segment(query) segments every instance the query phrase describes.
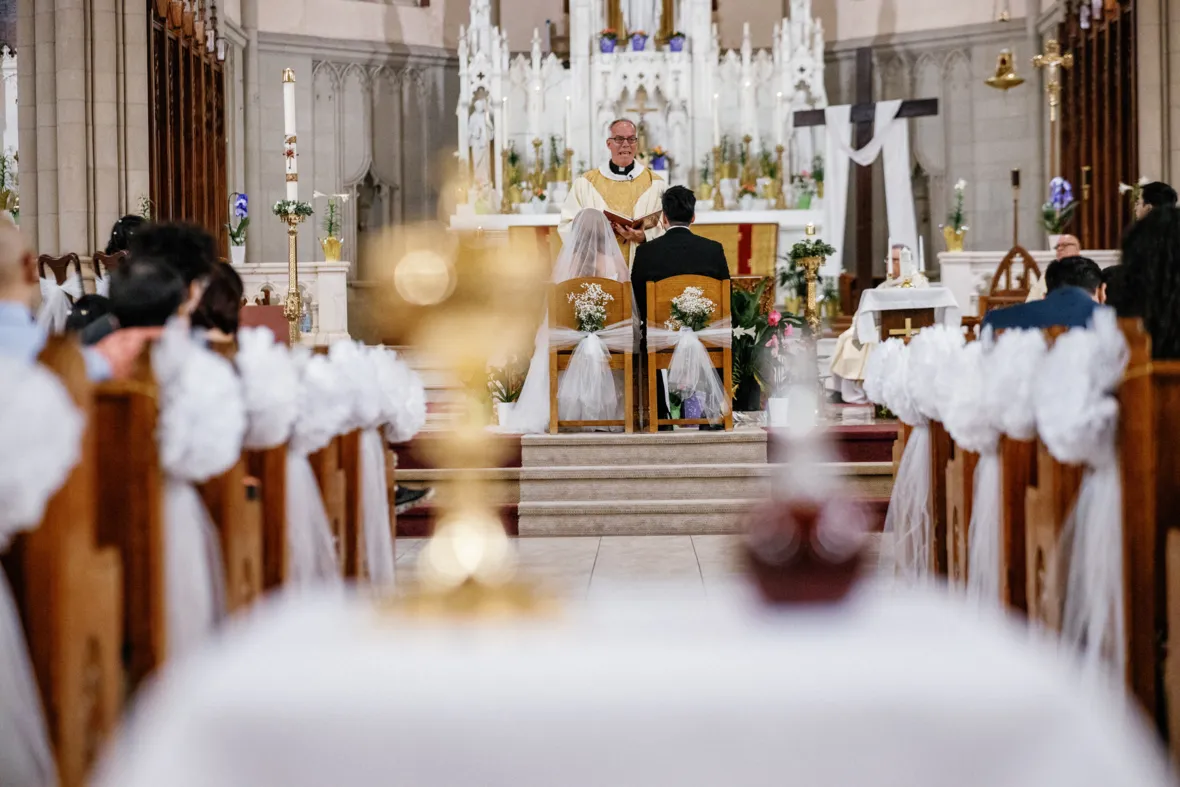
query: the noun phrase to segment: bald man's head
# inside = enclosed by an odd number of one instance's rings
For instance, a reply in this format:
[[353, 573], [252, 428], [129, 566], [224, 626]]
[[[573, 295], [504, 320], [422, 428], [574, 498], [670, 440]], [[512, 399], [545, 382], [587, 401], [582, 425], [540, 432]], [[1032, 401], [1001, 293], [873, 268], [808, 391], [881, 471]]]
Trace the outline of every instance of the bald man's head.
[[0, 220], [0, 300], [29, 303], [37, 287], [37, 278], [36, 262], [17, 226], [6, 220]]

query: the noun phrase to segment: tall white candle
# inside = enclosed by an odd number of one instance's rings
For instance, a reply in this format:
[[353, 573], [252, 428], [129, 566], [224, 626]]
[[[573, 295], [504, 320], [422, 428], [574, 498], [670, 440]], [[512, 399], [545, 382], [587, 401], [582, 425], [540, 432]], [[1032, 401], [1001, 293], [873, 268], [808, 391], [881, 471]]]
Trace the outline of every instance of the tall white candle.
[[572, 98], [568, 94], [566, 97], [564, 133], [564, 147], [567, 149], [572, 149], [572, 137], [571, 132], [572, 124], [571, 120], [572, 106]]
[[719, 95], [715, 93], [713, 97], [713, 147], [718, 149], [721, 145], [720, 120], [719, 113]]
[[784, 145], [784, 134], [783, 95], [780, 91], [776, 98], [775, 120], [776, 136], [776, 144], [780, 146]]
[[924, 250], [924, 238], [920, 235], [918, 239], [919, 255], [919, 271], [924, 273], [926, 269]]
[[286, 199], [294, 201], [298, 199], [298, 178], [296, 132], [295, 79], [293, 69], [287, 68], [283, 73], [284, 131], [284, 149], [286, 181]]

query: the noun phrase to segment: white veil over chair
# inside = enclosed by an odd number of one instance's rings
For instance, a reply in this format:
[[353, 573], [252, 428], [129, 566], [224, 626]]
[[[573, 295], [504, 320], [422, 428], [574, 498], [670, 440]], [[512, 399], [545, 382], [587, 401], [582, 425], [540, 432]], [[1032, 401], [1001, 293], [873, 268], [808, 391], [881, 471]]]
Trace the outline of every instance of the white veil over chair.
[[[610, 279], [621, 282], [630, 282], [630, 272], [609, 222], [601, 210], [587, 208], [577, 213], [555, 265], [551, 283], [558, 283], [572, 279], [594, 277]], [[550, 349], [547, 312], [537, 333], [534, 352], [520, 396], [515, 407], [501, 426], [504, 431], [516, 433], [541, 433], [548, 430], [550, 417], [549, 349]]]

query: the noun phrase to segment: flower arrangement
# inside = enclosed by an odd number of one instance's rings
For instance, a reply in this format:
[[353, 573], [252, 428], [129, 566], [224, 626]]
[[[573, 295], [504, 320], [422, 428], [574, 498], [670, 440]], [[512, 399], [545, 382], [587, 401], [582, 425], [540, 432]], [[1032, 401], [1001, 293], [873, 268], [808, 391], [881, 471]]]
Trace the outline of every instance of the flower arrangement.
[[743, 183], [740, 187], [739, 194], [739, 198], [748, 196], [756, 198], [758, 195], [756, 184], [748, 183]]
[[816, 183], [810, 171], [804, 170], [804, 171], [792, 177], [792, 182], [801, 195], [815, 196], [816, 191]]
[[523, 363], [521, 359], [515, 356], [509, 356], [502, 365], [489, 365], [487, 372], [487, 390], [493, 402], [510, 403], [517, 401], [521, 393], [527, 369], [527, 364]]
[[712, 183], [713, 167], [712, 169], [713, 162], [711, 154], [707, 154], [702, 160], [700, 168], [700, 179], [701, 183]]
[[652, 169], [658, 171], [662, 171], [667, 169], [668, 159], [668, 154], [666, 149], [661, 146], [657, 146], [651, 150], [649, 155]]
[[618, 38], [618, 32], [612, 28], [607, 28], [599, 32], [599, 38], [615, 42]]
[[341, 230], [340, 205], [346, 204], [351, 195], [344, 193], [329, 195], [317, 191], [313, 193], [313, 199], [326, 198], [328, 202], [323, 224], [323, 230], [328, 238], [339, 238]]
[[836, 253], [836, 249], [819, 238], [797, 242], [791, 249], [790, 256], [792, 261], [796, 261], [816, 257], [827, 257]]
[[13, 222], [19, 222], [18, 171], [19, 158], [17, 151], [0, 154], [0, 210], [7, 212], [12, 218]]
[[314, 214], [314, 211], [310, 203], [304, 201], [292, 200], [280, 200], [275, 203], [272, 210], [275, 216], [282, 218], [289, 216], [297, 216], [305, 218]]
[[792, 340], [796, 323], [776, 310], [772, 310], [767, 318], [767, 329], [759, 338], [761, 345], [767, 351], [756, 371], [756, 378], [761, 388], [769, 395], [780, 391], [788, 381], [789, 370], [792, 365], [789, 361], [795, 350]]
[[547, 199], [547, 193], [544, 187], [539, 186], [533, 188], [532, 191], [533, 198], [540, 201], [543, 201]]
[[1141, 197], [1143, 187], [1152, 181], [1145, 176], [1140, 178], [1135, 184], [1130, 185], [1123, 183], [1119, 183], [1119, 191], [1120, 195], [1129, 195], [1129, 200], [1133, 210]]
[[688, 287], [679, 295], [671, 300], [671, 319], [666, 323], [666, 327], [671, 330], [678, 330], [682, 327], [687, 327], [694, 331], [702, 330], [707, 327], [716, 308], [716, 304], [712, 300], [705, 297], [702, 289], [695, 287]]
[[954, 186], [954, 197], [951, 210], [947, 219], [948, 226], [955, 232], [966, 232], [969, 228], [966, 224], [965, 212], [964, 208], [965, 192], [967, 182], [963, 179], [959, 179]]
[[769, 149], [764, 148], [759, 155], [759, 170], [762, 176], [773, 180], [778, 178], [778, 161], [775, 155], [773, 155]]
[[1047, 233], [1055, 235], [1063, 233], [1070, 223], [1077, 208], [1077, 203], [1074, 199], [1071, 184], [1062, 177], [1055, 177], [1050, 182], [1050, 193], [1049, 200], [1042, 205], [1042, 223]]
[[141, 194], [138, 199], [138, 214], [146, 220], [150, 221], [152, 220], [153, 204], [150, 198], [146, 195]]
[[247, 230], [249, 225], [248, 210], [248, 198], [246, 194], [235, 192], [230, 195], [229, 199], [231, 218], [237, 220], [236, 225], [232, 220], [227, 225], [228, 235], [231, 246], [244, 246], [246, 242]]
[[614, 300], [613, 296], [603, 290], [598, 283], [583, 283], [581, 287], [582, 293], [569, 293], [567, 297], [568, 302], [573, 303], [575, 316], [578, 322], [580, 332], [591, 333], [605, 329], [607, 314], [607, 304]]

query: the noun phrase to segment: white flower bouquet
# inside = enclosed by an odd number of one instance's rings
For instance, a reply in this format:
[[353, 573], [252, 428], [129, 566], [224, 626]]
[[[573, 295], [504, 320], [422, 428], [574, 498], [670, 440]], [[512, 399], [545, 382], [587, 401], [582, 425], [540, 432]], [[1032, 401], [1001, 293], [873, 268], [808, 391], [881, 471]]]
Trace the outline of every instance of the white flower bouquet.
[[582, 293], [569, 293], [567, 297], [568, 302], [573, 303], [575, 316], [578, 322], [580, 332], [594, 333], [605, 329], [607, 314], [607, 304], [614, 300], [613, 296], [605, 292], [599, 284], [593, 283], [582, 283]]
[[687, 287], [682, 294], [671, 300], [671, 319], [666, 323], [666, 327], [671, 330], [678, 330], [685, 326], [695, 331], [700, 331], [707, 328], [716, 309], [715, 302], [705, 297], [702, 289], [695, 287]]

